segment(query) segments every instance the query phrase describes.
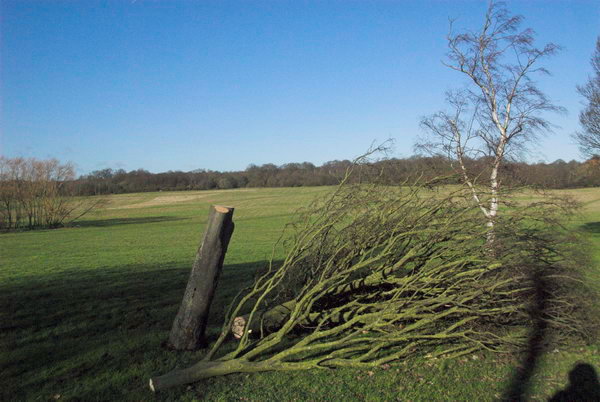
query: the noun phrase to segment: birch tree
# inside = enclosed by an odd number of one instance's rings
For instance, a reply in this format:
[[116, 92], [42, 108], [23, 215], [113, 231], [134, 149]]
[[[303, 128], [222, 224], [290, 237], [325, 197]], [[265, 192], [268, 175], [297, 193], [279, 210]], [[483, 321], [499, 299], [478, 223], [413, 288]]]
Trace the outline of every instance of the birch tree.
[[[422, 119], [421, 125], [426, 134], [417, 144], [416, 149], [446, 155], [470, 191], [474, 201], [485, 216], [488, 228], [488, 241], [493, 241], [495, 225], [500, 204], [501, 186], [500, 167], [506, 159], [519, 154], [540, 135], [550, 131], [551, 125], [545, 118], [547, 112], [562, 110], [550, 101], [532, 78], [550, 73], [539, 63], [558, 52], [559, 47], [551, 42], [539, 48], [535, 44], [535, 32], [529, 28], [521, 29], [523, 17], [510, 14], [502, 3], [490, 2], [480, 30], [454, 33], [452, 20], [447, 38], [448, 52], [443, 64], [466, 79], [466, 85], [460, 89], [447, 92], [446, 97], [449, 108]], [[470, 160], [483, 158], [487, 163], [484, 171], [475, 172], [467, 166]], [[479, 186], [478, 179], [486, 177], [487, 185]]]

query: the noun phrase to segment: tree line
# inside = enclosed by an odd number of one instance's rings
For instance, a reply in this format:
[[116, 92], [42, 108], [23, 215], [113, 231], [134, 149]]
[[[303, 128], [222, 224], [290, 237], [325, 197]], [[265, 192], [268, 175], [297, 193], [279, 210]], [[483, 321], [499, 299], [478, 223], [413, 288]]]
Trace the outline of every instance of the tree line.
[[[62, 163], [56, 159], [40, 160], [33, 158], [9, 158], [0, 156], [0, 229], [17, 229], [41, 227], [58, 227], [91, 209], [93, 201], [76, 198], [80, 196], [99, 195], [140, 192], [230, 189], [252, 187], [289, 187], [338, 185], [352, 164], [349, 160], [333, 160], [317, 166], [309, 162], [300, 163], [251, 165], [243, 171], [222, 172], [202, 169], [187, 172], [177, 171], [154, 173], [141, 169], [131, 171], [104, 169], [77, 177], [73, 165], [69, 163]], [[517, 186], [556, 189], [600, 186], [600, 156], [594, 156], [584, 162], [559, 160], [549, 163], [507, 162], [500, 167], [503, 184], [513, 187]], [[407, 182], [414, 182], [418, 177], [424, 182], [444, 177], [447, 184], [460, 184], [462, 179], [455, 174], [448, 158], [437, 156], [415, 156], [403, 159], [393, 158], [370, 163], [368, 168], [354, 172], [349, 181], [369, 181], [370, 177], [377, 177], [377, 182], [392, 185], [400, 185]], [[467, 169], [472, 172], [482, 172], [490, 166], [486, 158], [464, 160]]]
[[[129, 171], [108, 169], [98, 170], [71, 181], [78, 195], [95, 195], [140, 192], [229, 189], [252, 187], [290, 187], [338, 185], [352, 162], [348, 160], [334, 160], [317, 167], [309, 162], [300, 163], [251, 165], [243, 171], [224, 172], [201, 169], [187, 172], [179, 171], [169, 171], [161, 173], [152, 173], [143, 169]], [[600, 186], [600, 156], [594, 156], [583, 162], [558, 160], [551, 163], [543, 163], [507, 162], [499, 167], [504, 185], [556, 189]], [[415, 156], [403, 159], [393, 158], [371, 163], [371, 174], [377, 174], [378, 181], [391, 185], [398, 185], [414, 179], [419, 175], [424, 182], [439, 177], [449, 177], [446, 182], [450, 184], [462, 183], [460, 177], [456, 176], [448, 159], [440, 156]], [[486, 158], [464, 160], [469, 171], [480, 173], [490, 165]], [[360, 173], [355, 173], [355, 180], [359, 179]]]

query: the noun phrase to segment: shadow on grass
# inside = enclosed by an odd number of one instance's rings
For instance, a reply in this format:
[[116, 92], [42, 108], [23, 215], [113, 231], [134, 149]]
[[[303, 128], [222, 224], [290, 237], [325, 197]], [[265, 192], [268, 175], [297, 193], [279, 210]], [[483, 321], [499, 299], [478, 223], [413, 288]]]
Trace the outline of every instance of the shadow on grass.
[[[117, 388], [107, 392], [106, 387], [118, 387], [119, 379], [130, 387], [145, 387], [145, 380], [130, 377], [132, 372], [146, 377], [155, 372], [143, 372], [147, 366], [159, 364], [178, 355], [161, 349], [161, 342], [166, 339], [183, 294], [191, 267], [191, 263], [174, 262], [160, 265], [132, 265], [88, 271], [72, 271], [27, 278], [18, 283], [0, 286], [0, 383], [4, 384], [0, 391], [0, 400], [40, 399], [40, 392], [47, 400], [56, 390], [68, 399], [69, 389], [73, 398], [111, 398], [129, 391]], [[226, 307], [242, 286], [250, 282], [257, 268], [264, 266], [264, 261], [246, 264], [225, 265], [220, 280], [210, 312], [208, 334], [214, 336], [220, 329]], [[98, 378], [111, 376], [116, 379], [101, 383]]]
[[589, 222], [580, 226], [581, 229], [589, 233], [600, 234], [600, 222]]
[[530, 315], [533, 323], [528, 340], [527, 347], [523, 354], [523, 359], [521, 365], [517, 368], [505, 393], [503, 399], [505, 401], [525, 401], [528, 393], [532, 376], [543, 353], [545, 344], [544, 343], [547, 328], [547, 324], [544, 318], [547, 305], [548, 296], [547, 286], [542, 275], [537, 270], [533, 272], [532, 282], [535, 287], [535, 292], [534, 303], [531, 307]]
[[[524, 401], [529, 400], [528, 396], [531, 386], [531, 381], [539, 363], [548, 346], [547, 339], [549, 332], [547, 321], [549, 317], [549, 302], [551, 295], [550, 284], [540, 269], [533, 269], [531, 280], [534, 285], [534, 299], [529, 312], [532, 323], [526, 347], [522, 354], [522, 361], [515, 371], [503, 396], [502, 401]], [[570, 383], [566, 389], [555, 394], [550, 400], [554, 402], [589, 401], [600, 401], [600, 386], [597, 375], [592, 365], [581, 363], [576, 366], [569, 374]]]
[[553, 402], [590, 401], [600, 401], [600, 384], [595, 368], [589, 364], [583, 363], [578, 363], [569, 373], [569, 384], [565, 389], [556, 393], [549, 401]]
[[154, 217], [148, 217], [126, 218], [116, 218], [100, 220], [80, 220], [70, 223], [67, 227], [101, 227], [122, 225], [129, 224], [136, 224], [157, 223], [171, 221], [178, 221], [187, 219], [183, 218], [164, 216], [156, 216]]

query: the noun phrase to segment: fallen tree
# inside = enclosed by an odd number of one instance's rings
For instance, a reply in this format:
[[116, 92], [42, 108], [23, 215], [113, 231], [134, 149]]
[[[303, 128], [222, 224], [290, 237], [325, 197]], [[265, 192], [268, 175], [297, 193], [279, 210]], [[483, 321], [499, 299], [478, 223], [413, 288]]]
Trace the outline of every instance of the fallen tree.
[[[579, 286], [572, 263], [577, 261], [565, 245], [568, 232], [558, 226], [548, 229], [557, 203], [531, 206], [528, 213], [506, 214], [498, 231], [497, 249], [492, 254], [485, 244], [486, 225], [463, 191], [441, 194], [416, 186], [399, 189], [375, 185], [348, 185], [342, 184], [334, 193], [310, 206], [292, 227], [292, 236], [285, 241], [288, 253], [281, 263], [271, 262], [250, 287], [240, 292], [229, 309], [220, 335], [202, 361], [189, 368], [174, 371], [149, 380], [152, 391], [229, 373], [343, 367], [374, 367], [417, 353], [431, 353], [436, 356], [454, 357], [483, 349], [495, 351], [513, 350], [523, 344], [531, 318], [528, 308], [537, 294], [532, 278], [542, 278], [549, 284], [546, 289], [548, 313], [543, 319], [566, 336], [586, 336], [587, 332], [579, 303], [573, 300], [572, 286]], [[233, 350], [223, 354], [222, 348], [232, 328], [240, 341]]]

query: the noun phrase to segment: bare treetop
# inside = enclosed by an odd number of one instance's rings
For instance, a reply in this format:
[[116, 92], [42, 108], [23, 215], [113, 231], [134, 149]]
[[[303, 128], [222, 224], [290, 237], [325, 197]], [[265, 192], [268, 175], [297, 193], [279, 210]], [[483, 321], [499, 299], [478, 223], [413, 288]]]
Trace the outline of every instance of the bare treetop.
[[[523, 17], [511, 15], [502, 3], [491, 2], [480, 30], [455, 33], [451, 22], [447, 41], [449, 50], [444, 65], [462, 74], [467, 78], [467, 85], [461, 89], [447, 92], [446, 98], [450, 111], [441, 111], [422, 119], [421, 124], [428, 135], [417, 143], [417, 149], [447, 156], [463, 176], [464, 181], [472, 190], [474, 198], [492, 226], [497, 212], [499, 187], [498, 168], [506, 157], [525, 151], [527, 143], [550, 130], [552, 124], [544, 117], [546, 112], [556, 112], [564, 110], [553, 104], [539, 88], [533, 78], [538, 74], [550, 74], [539, 62], [543, 59], [553, 55], [560, 49], [556, 44], [551, 43], [536, 48], [534, 31], [529, 28], [521, 29]], [[489, 173], [491, 200], [489, 205], [485, 205], [474, 186], [474, 178], [482, 173], [468, 172], [464, 162], [467, 158], [489, 157]]]
[[583, 130], [576, 133], [574, 137], [579, 143], [581, 152], [585, 155], [589, 156], [600, 153], [600, 37], [597, 39], [595, 51], [591, 59], [593, 74], [588, 80], [585, 85], [578, 86], [578, 92], [585, 98], [586, 102], [584, 110], [579, 114], [579, 119]]

